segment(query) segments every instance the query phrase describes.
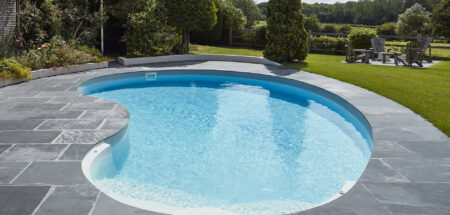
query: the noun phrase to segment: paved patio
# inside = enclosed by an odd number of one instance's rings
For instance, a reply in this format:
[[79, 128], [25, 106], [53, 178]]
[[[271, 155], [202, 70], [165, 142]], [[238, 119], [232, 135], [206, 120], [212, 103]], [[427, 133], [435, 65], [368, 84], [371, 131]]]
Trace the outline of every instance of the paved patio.
[[147, 67], [117, 67], [80, 73], [44, 78], [0, 89], [0, 214], [11, 215], [31, 214], [48, 215], [89, 214], [94, 215], [157, 214], [128, 206], [111, 199], [91, 185], [83, 175], [81, 169], [81, 161], [84, 155], [93, 145], [114, 134], [128, 122], [129, 116], [127, 110], [120, 105], [103, 100], [84, 96], [77, 92], [77, 86], [84, 81], [96, 77], [116, 73], [138, 71], [145, 68], [184, 69], [215, 69], [248, 72], [279, 76], [302, 81], [328, 90], [346, 99], [359, 109], [368, 119], [373, 128], [374, 138], [374, 153], [365, 172], [355, 187], [342, 197], [326, 205], [296, 214], [350, 214], [354, 215], [389, 214], [450, 214], [450, 139], [431, 124], [407, 108], [381, 96], [364, 89], [326, 77], [285, 68], [255, 64], [209, 61], [146, 65]]

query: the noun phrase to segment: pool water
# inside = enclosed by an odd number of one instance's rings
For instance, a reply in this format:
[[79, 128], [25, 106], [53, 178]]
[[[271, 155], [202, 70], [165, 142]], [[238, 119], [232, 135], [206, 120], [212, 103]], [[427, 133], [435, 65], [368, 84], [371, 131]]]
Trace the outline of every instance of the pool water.
[[96, 166], [92, 178], [93, 183], [107, 194], [152, 202], [172, 209], [158, 212], [166, 212], [194, 208], [214, 208], [242, 215], [276, 215], [301, 211], [316, 206], [338, 193], [347, 181], [356, 181], [362, 174], [370, 158], [371, 142], [364, 128], [355, 117], [335, 102], [301, 88], [268, 81], [247, 78], [207, 75], [171, 75], [158, 77], [149, 81], [144, 77], [110, 80], [88, 86], [82, 90], [85, 94], [119, 103], [128, 109], [130, 116], [127, 135], [118, 143], [112, 144], [112, 152]]

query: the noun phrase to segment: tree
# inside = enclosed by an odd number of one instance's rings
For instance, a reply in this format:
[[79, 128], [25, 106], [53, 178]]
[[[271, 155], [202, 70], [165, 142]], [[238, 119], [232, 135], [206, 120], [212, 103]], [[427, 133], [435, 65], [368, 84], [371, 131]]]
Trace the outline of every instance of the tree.
[[257, 5], [259, 8], [262, 14], [264, 19], [267, 19], [267, 7], [268, 3], [267, 2], [264, 2], [260, 3]]
[[416, 3], [411, 7], [406, 10], [403, 14], [399, 15], [397, 26], [397, 31], [399, 35], [410, 35], [423, 34], [425, 35], [431, 33], [431, 22], [430, 13], [418, 3]]
[[167, 9], [156, 0], [144, 0], [146, 4], [142, 4], [139, 12], [132, 12], [128, 14], [127, 29], [123, 37], [126, 44], [127, 56], [135, 57], [150, 56], [154, 56], [172, 54], [172, 51], [175, 45], [179, 44], [179, 37], [176, 28], [168, 25]]
[[321, 24], [316, 15], [313, 15], [305, 18], [305, 22], [304, 24], [305, 28], [309, 33], [309, 31], [314, 32], [320, 32], [320, 28]]
[[227, 0], [225, 0], [222, 5], [224, 20], [223, 18], [224, 24], [224, 28], [229, 29], [229, 28], [240, 29], [244, 28], [244, 27], [247, 22], [246, 18], [244, 14], [241, 9], [237, 8], [233, 5], [231, 1]]
[[259, 7], [255, 4], [254, 0], [230, 0], [236, 8], [240, 8], [246, 17], [247, 21], [246, 28], [250, 29], [258, 20], [262, 20], [263, 15], [262, 14]]
[[443, 0], [434, 8], [432, 17], [433, 27], [433, 35], [439, 36], [450, 37], [450, 0]]
[[269, 59], [280, 62], [291, 62], [295, 60], [303, 61], [307, 55], [307, 39], [308, 35], [304, 27], [304, 18], [301, 12], [301, 0], [270, 0], [268, 4], [268, 8], [267, 31], [266, 35], [267, 41], [266, 47], [264, 51], [264, 56]]
[[217, 18], [216, 14], [217, 10], [213, 0], [165, 0], [166, 6], [169, 12], [169, 20], [178, 28], [182, 29], [183, 33], [183, 44], [185, 52], [189, 53], [189, 31], [198, 31], [209, 30], [213, 28], [217, 22]]

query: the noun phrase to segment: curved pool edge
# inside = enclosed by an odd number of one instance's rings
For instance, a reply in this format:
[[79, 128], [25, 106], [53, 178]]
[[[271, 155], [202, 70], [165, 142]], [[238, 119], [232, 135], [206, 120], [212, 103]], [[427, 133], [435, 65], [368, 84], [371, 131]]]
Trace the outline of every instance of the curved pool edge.
[[[245, 72], [208, 69], [149, 69], [142, 71], [129, 71], [121, 73], [98, 76], [85, 81], [79, 85], [78, 90], [83, 96], [90, 96], [83, 93], [83, 88], [90, 84], [94, 84], [106, 80], [115, 80], [127, 77], [137, 77], [143, 73], [147, 73], [162, 72], [166, 75], [183, 75], [185, 71], [189, 71], [191, 75], [205, 75], [205, 72], [212, 71], [218, 75], [247, 78], [253, 78], [257, 76], [265, 81], [272, 81], [276, 79], [276, 83], [285, 84], [290, 86], [297, 87], [310, 91], [334, 102], [352, 114], [363, 125], [369, 136], [369, 146], [371, 151], [373, 146], [373, 133], [371, 124], [362, 112], [347, 100], [338, 95], [320, 87], [299, 80], [269, 75]], [[103, 193], [108, 196], [122, 203], [138, 208], [154, 212], [163, 213], [167, 213], [175, 215], [198, 215], [199, 212], [205, 213], [212, 212], [216, 215], [241, 215], [234, 213], [214, 208], [202, 208], [178, 209], [174, 208], [154, 202], [140, 199], [121, 196], [113, 194]], [[129, 120], [126, 125], [114, 134], [93, 146], [84, 157], [81, 163], [83, 173], [90, 183], [101, 191], [95, 184], [91, 178], [92, 172], [92, 166], [97, 163], [110, 153], [111, 146], [119, 142], [122, 137], [126, 134], [128, 127]], [[308, 211], [323, 206], [336, 200], [344, 195], [348, 192], [356, 185], [358, 181], [346, 181], [338, 193], [313, 207], [298, 212]], [[109, 101], [126, 108], [120, 104], [113, 101]]]

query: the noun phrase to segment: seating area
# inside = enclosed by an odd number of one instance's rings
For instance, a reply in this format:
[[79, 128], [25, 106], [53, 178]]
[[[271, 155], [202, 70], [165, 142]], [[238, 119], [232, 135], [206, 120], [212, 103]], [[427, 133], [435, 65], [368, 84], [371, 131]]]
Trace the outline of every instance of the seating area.
[[425, 68], [433, 65], [439, 62], [433, 62], [430, 55], [426, 55], [427, 49], [431, 54], [431, 49], [430, 45], [433, 40], [433, 37], [419, 37], [416, 41], [412, 41], [406, 44], [406, 48], [404, 52], [391, 52], [391, 49], [385, 47], [386, 39], [377, 37], [373, 37], [371, 41], [372, 48], [368, 49], [354, 49], [350, 44], [346, 45], [346, 58], [345, 62], [350, 63], [363, 63], [376, 65], [395, 66], [401, 66], [416, 67]]

